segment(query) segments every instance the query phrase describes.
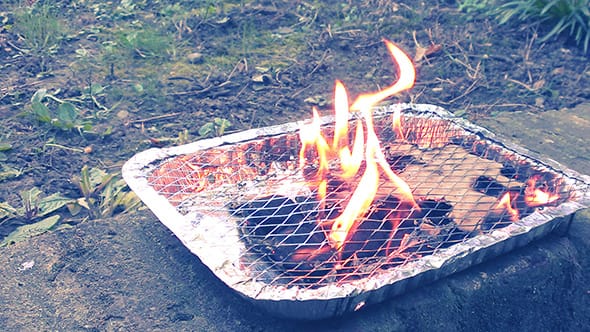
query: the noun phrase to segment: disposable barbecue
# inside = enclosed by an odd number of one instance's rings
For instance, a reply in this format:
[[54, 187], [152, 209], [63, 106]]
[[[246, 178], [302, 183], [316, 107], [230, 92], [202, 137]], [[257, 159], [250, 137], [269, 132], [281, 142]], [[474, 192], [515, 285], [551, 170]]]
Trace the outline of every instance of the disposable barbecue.
[[295, 318], [316, 319], [339, 315], [372, 304], [529, 243], [570, 222], [575, 212], [590, 205], [590, 178], [501, 140], [486, 130], [455, 117], [437, 106], [418, 104], [398, 104], [377, 108], [377, 103], [413, 86], [415, 74], [411, 61], [399, 48], [386, 40], [386, 45], [399, 69], [398, 81], [381, 91], [359, 96], [351, 105], [343, 84], [336, 82], [333, 116], [323, 116], [314, 108], [311, 120], [251, 130], [171, 148], [152, 149], [139, 153], [124, 165], [123, 174], [129, 185], [165, 225], [222, 281], [251, 302], [275, 314]]

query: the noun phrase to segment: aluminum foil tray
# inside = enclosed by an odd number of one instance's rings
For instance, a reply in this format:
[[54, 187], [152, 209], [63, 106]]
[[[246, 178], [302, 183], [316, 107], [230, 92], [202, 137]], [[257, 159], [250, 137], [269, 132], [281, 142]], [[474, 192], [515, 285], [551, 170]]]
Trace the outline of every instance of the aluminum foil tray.
[[[360, 186], [358, 182], [344, 184], [335, 180], [328, 183], [328, 203], [321, 203], [309, 179], [314, 163], [307, 169], [301, 167], [299, 131], [304, 121], [246, 131], [174, 147], [148, 150], [135, 155], [123, 166], [123, 177], [132, 189], [164, 224], [222, 281], [239, 294], [264, 310], [280, 316], [304, 319], [320, 319], [339, 315], [371, 305], [525, 245], [570, 221], [575, 211], [590, 206], [590, 178], [500, 139], [488, 131], [458, 118], [437, 106], [418, 104], [397, 104], [374, 110], [374, 121], [384, 154], [393, 171], [407, 183], [416, 198], [420, 209], [405, 206], [394, 193], [396, 189], [382, 179], [372, 206], [342, 247], [336, 248], [328, 241], [329, 226], [322, 225], [322, 216], [329, 220], [342, 211], [342, 204], [352, 200], [350, 187]], [[401, 113], [403, 136], [392, 130], [392, 114]], [[334, 133], [334, 117], [321, 117], [321, 129]], [[534, 203], [538, 193], [545, 203]], [[349, 123], [356, 122], [352, 114]]]

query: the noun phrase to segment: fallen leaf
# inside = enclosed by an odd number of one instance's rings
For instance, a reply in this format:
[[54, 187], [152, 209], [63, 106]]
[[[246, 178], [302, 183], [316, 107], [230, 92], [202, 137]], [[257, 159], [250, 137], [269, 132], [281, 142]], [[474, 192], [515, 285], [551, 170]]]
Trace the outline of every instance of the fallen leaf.
[[415, 54], [413, 60], [415, 62], [419, 62], [426, 54], [427, 48], [422, 47], [417, 45], [416, 48]]
[[33, 224], [29, 224], [21, 226], [4, 238], [0, 243], [0, 247], [6, 246], [12, 244], [28, 239], [28, 238], [42, 234], [46, 232], [56, 225], [60, 218], [60, 215], [53, 215]]
[[418, 62], [422, 60], [424, 58], [428, 56], [436, 53], [442, 50], [442, 45], [438, 44], [431, 44], [431, 45], [427, 47], [423, 47], [419, 45], [416, 45], [416, 50], [414, 58], [414, 62]]

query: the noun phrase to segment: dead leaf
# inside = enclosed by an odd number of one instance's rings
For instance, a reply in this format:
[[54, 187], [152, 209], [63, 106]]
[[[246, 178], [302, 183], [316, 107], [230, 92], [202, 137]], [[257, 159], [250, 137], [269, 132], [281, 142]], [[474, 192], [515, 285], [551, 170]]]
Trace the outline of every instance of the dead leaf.
[[419, 62], [426, 54], [427, 48], [422, 47], [418, 45], [416, 45], [416, 49], [415, 54], [413, 60], [415, 62]]
[[426, 48], [419, 45], [416, 45], [416, 50], [414, 58], [414, 62], [418, 62], [422, 60], [424, 58], [430, 55], [435, 54], [440, 51], [442, 50], [442, 45], [438, 44], [431, 44], [430, 46], [426, 47]]

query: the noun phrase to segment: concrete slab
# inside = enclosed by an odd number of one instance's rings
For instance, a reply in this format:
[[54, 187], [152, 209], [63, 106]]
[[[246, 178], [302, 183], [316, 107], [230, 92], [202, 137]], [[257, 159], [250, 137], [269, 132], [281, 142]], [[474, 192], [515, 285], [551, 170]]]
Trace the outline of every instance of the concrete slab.
[[585, 174], [590, 174], [590, 103], [579, 105], [573, 109], [554, 110], [541, 113], [520, 112], [508, 113], [501, 113], [497, 116], [481, 119], [476, 123], [496, 133], [501, 134], [512, 141], [533, 151], [550, 157], [571, 168]]

